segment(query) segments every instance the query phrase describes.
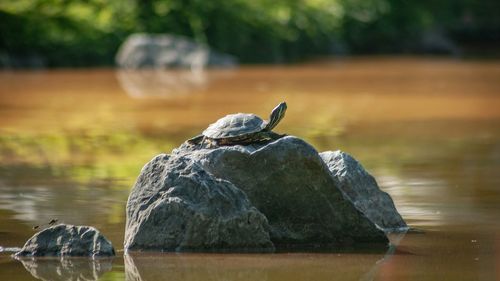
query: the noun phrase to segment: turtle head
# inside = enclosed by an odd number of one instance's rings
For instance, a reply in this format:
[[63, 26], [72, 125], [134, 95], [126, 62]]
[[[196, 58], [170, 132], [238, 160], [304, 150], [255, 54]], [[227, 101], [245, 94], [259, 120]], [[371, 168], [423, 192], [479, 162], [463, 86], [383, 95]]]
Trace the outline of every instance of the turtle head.
[[264, 129], [264, 130], [271, 131], [281, 120], [285, 115], [286, 110], [287, 106], [286, 102], [282, 102], [274, 108], [271, 113], [270, 116], [268, 123]]

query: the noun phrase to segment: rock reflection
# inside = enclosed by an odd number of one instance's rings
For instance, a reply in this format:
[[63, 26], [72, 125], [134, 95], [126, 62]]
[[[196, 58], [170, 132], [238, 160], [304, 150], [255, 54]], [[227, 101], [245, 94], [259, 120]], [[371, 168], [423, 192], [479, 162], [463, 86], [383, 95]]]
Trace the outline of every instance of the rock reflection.
[[101, 275], [112, 269], [112, 259], [97, 259], [77, 258], [63, 259], [41, 258], [36, 259], [18, 259], [22, 263], [26, 270], [32, 274], [32, 276], [38, 279], [46, 281], [55, 281], [59, 280], [63, 281], [89, 281], [98, 280]]
[[125, 255], [125, 272], [127, 281], [145, 281], [162, 280], [168, 275], [168, 280], [237, 280], [241, 281], [250, 280], [271, 280], [275, 281], [284, 280], [326, 280], [341, 276], [343, 280], [358, 280], [371, 271], [381, 256], [376, 254], [327, 254], [290, 253], [286, 254], [253, 255], [249, 254], [197, 254], [131, 255]]
[[395, 254], [398, 246], [406, 235], [406, 232], [402, 233], [397, 233], [389, 234], [388, 237], [390, 240], [389, 248], [383, 257], [376, 262], [369, 271], [368, 271], [358, 280], [363, 281], [368, 281], [375, 280], [377, 276], [377, 274], [380, 270], [382, 266], [392, 258]]
[[201, 70], [200, 71], [182, 70], [170, 70], [148, 69], [142, 70], [119, 70], [116, 72], [116, 76], [122, 89], [132, 98], [161, 98], [182, 94], [188, 94], [193, 91], [201, 89], [206, 85], [208, 80], [205, 72]]

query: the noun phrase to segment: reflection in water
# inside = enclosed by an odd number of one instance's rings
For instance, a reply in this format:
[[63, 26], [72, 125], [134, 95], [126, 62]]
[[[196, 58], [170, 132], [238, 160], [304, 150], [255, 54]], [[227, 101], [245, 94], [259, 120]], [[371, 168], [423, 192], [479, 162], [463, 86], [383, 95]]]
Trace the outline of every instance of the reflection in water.
[[389, 248], [382, 259], [378, 260], [375, 264], [364, 276], [359, 279], [361, 281], [368, 281], [375, 280], [377, 274], [382, 266], [393, 257], [399, 244], [403, 239], [405, 237], [406, 233], [399, 233], [395, 234], [391, 234], [389, 235], [390, 243]]
[[285, 280], [328, 280], [341, 276], [343, 280], [369, 280], [376, 275], [380, 262], [381, 255], [371, 254], [356, 255], [356, 254], [289, 253], [285, 254], [253, 255], [249, 254], [182, 254], [142, 255], [129, 254], [124, 257], [126, 278], [127, 281], [145, 281], [162, 280], [167, 272], [170, 280], [243, 280], [272, 280], [276, 281]]
[[30, 272], [35, 278], [46, 281], [51, 281], [62, 280], [67, 281], [71, 280], [78, 281], [89, 281], [98, 280], [101, 275], [112, 269], [112, 259], [93, 259], [81, 258], [57, 259], [39, 258], [37, 259], [19, 259], [28, 272]]
[[[17, 211], [12, 217], [16, 219], [33, 223], [33, 225], [38, 225], [42, 222], [48, 222], [54, 217], [60, 218], [62, 222], [65, 218], [68, 223], [76, 221], [83, 222], [98, 215], [104, 216], [108, 214], [113, 203], [120, 204], [126, 201], [128, 191], [115, 190], [90, 186], [75, 185], [71, 187], [69, 183], [68, 186], [64, 186], [59, 189], [40, 186], [4, 186], [0, 185], [0, 209], [11, 210]], [[92, 203], [92, 210], [86, 210], [86, 212], [74, 212], [73, 208], [87, 206]], [[115, 200], [108, 199], [114, 195]], [[72, 192], [61, 192], [61, 190], [70, 191]]]
[[[452, 196], [451, 191], [446, 181], [428, 178], [412, 178], [408, 175], [405, 177], [400, 177], [396, 175], [381, 175], [377, 177], [379, 184], [383, 187], [384, 191], [388, 192], [398, 204], [397, 208], [402, 216], [408, 219], [413, 219], [411, 226], [418, 227], [420, 222], [424, 222], [426, 227], [443, 225], [447, 223], [446, 218], [447, 210], [443, 209], [443, 197], [448, 198]], [[419, 197], [422, 198], [428, 197], [433, 199], [421, 200], [414, 200]]]
[[6, 231], [4, 236], [0, 235], [2, 246], [6, 245], [21, 246], [23, 242], [37, 231], [32, 229], [33, 226], [56, 218], [61, 222], [80, 225], [93, 225], [100, 229], [104, 228], [107, 237], [116, 245], [122, 244], [123, 238], [124, 204], [128, 195], [128, 189], [119, 187], [109, 186], [102, 187], [90, 185], [85, 185], [68, 182], [52, 183], [51, 189], [46, 186], [14, 185], [0, 185], [0, 215], [7, 211], [12, 212], [10, 220], [4, 223], [0, 222], [0, 230]]
[[23, 248], [17, 247], [4, 247], [0, 246], [0, 253], [4, 253], [2, 252], [9, 253], [15, 253], [21, 250]]
[[168, 97], [172, 95], [185, 94], [189, 94], [191, 91], [203, 88], [206, 84], [208, 80], [204, 70], [195, 71], [185, 70], [164, 70], [146, 69], [144, 70], [119, 70], [116, 72], [116, 76], [123, 90], [132, 98], [157, 98]]

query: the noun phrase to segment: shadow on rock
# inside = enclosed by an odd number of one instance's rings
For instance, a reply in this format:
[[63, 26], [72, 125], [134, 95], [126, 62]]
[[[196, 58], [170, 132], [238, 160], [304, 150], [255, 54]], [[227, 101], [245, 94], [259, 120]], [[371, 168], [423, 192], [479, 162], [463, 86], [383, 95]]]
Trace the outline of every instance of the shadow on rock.
[[98, 259], [76, 258], [63, 259], [49, 258], [17, 258], [23, 265], [28, 272], [34, 277], [41, 280], [51, 281], [62, 280], [68, 281], [69, 280], [87, 281], [94, 280], [98, 280], [101, 275], [112, 269], [112, 259]]

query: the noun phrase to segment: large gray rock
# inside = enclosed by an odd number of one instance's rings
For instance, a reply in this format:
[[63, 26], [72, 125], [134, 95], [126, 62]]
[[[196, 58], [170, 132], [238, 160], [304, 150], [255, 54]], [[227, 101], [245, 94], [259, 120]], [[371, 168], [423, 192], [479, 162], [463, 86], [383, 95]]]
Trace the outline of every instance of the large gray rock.
[[37, 257], [48, 256], [63, 257], [68, 256], [104, 257], [115, 256], [115, 251], [110, 241], [103, 236], [97, 229], [89, 226], [79, 226], [60, 224], [43, 230], [37, 233], [28, 240], [20, 251], [14, 255], [18, 257]]
[[185, 143], [169, 155], [159, 155], [144, 167], [132, 191], [127, 204], [127, 221], [125, 237], [125, 250], [163, 250], [172, 251], [228, 249], [273, 249], [273, 243], [277, 246], [335, 246], [367, 242], [384, 244], [388, 242], [384, 232], [365, 216], [343, 193], [328, 167], [315, 149], [305, 142], [295, 137], [285, 137], [271, 143], [242, 146], [238, 145], [212, 148]]
[[[195, 153], [187, 153], [206, 170], [216, 178], [227, 180], [245, 192], [254, 206], [266, 216], [271, 227], [270, 231], [271, 239], [277, 246], [299, 245], [328, 245], [351, 244], [355, 242], [387, 242], [387, 238], [381, 230], [374, 224], [345, 197], [334, 181], [327, 166], [314, 148], [302, 140], [295, 137], [285, 137], [265, 145], [220, 147], [215, 149], [205, 149]], [[186, 153], [182, 148], [174, 153], [182, 155]]]
[[396, 232], [408, 230], [408, 226], [397, 211], [391, 197], [385, 192], [381, 191], [374, 177], [368, 173], [358, 161], [348, 154], [341, 151], [327, 151], [319, 154], [328, 167], [336, 185], [344, 194], [348, 199], [374, 223], [381, 228], [388, 232]]
[[166, 155], [159, 155], [147, 164], [143, 169], [129, 197], [127, 205], [127, 219], [125, 235], [125, 250], [179, 251], [270, 251], [274, 249], [268, 234], [269, 228], [267, 220], [264, 215], [251, 205], [246, 195], [229, 181], [211, 176], [193, 157], [181, 155], [170, 156]]
[[152, 34], [138, 33], [130, 35], [120, 47], [115, 59], [118, 66], [129, 69], [148, 68], [181, 68], [200, 69], [208, 66], [231, 67], [237, 64], [236, 58], [232, 56], [215, 52], [205, 45], [197, 43], [185, 37], [167, 34]]

